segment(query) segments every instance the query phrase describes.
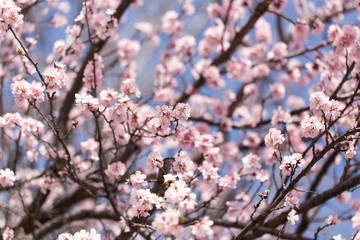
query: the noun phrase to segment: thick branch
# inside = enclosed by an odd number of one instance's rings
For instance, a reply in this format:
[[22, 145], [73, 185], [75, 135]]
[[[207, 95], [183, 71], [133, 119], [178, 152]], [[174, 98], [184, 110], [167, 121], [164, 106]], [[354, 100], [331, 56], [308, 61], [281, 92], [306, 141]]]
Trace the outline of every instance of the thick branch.
[[68, 224], [72, 222], [72, 221], [88, 219], [88, 218], [97, 219], [108, 219], [112, 220], [117, 221], [119, 220], [117, 216], [109, 211], [102, 211], [86, 210], [82, 210], [84, 211], [73, 213], [65, 213], [65, 214], [55, 218], [45, 224], [40, 228], [36, 230], [35, 231], [35, 235], [36, 239], [40, 239], [46, 235], [47, 234], [57, 229], [66, 224]]

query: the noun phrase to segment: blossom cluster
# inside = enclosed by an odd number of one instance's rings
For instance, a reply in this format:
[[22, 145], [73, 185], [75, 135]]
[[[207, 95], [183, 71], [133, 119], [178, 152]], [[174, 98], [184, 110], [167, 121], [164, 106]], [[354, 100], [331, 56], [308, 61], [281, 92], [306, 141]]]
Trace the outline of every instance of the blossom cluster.
[[34, 81], [30, 83], [23, 79], [14, 78], [14, 82], [11, 85], [12, 94], [13, 94], [16, 103], [20, 105], [26, 105], [27, 101], [36, 101], [40, 103], [44, 101], [44, 94], [45, 88], [42, 83]]
[[57, 240], [95, 240], [101, 240], [101, 235], [98, 233], [97, 233], [95, 229], [91, 229], [90, 232], [87, 231], [83, 229], [79, 231], [74, 233], [75, 234], [64, 233], [60, 234], [57, 238]]
[[1, 18], [0, 25], [0, 36], [2, 36], [4, 32], [8, 29], [8, 25], [10, 25], [14, 27], [16, 27], [23, 23], [23, 20], [24, 16], [20, 13], [22, 9], [18, 7], [13, 0], [1, 0], [0, 3], [0, 20]]
[[0, 184], [3, 188], [6, 187], [13, 186], [16, 179], [15, 175], [13, 171], [7, 168], [5, 169], [0, 169]]

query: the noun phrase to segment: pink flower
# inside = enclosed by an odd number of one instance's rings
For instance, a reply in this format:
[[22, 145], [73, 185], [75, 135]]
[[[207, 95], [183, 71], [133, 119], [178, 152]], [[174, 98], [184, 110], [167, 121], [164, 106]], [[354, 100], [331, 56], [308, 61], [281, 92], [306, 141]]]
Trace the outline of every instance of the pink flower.
[[39, 103], [43, 102], [44, 100], [44, 94], [45, 88], [42, 83], [33, 81], [31, 84], [30, 89], [30, 93], [29, 100], [35, 100]]
[[25, 104], [27, 101], [31, 101], [35, 100], [40, 103], [40, 102], [44, 101], [44, 95], [45, 87], [41, 84], [43, 83], [33, 81], [31, 84], [24, 80], [15, 80], [11, 85], [11, 87], [12, 93], [15, 99], [15, 102], [21, 105]]
[[158, 111], [157, 117], [158, 117], [161, 122], [161, 124], [165, 127], [163, 128], [167, 128], [171, 123], [174, 119], [174, 114], [173, 110], [171, 106], [164, 105], [160, 107], [158, 105], [156, 108]]
[[339, 202], [344, 204], [349, 202], [351, 198], [351, 194], [352, 195], [350, 191], [345, 191], [340, 194], [336, 196], [336, 197]]
[[252, 76], [248, 76], [247, 80], [242, 80], [245, 82], [249, 82], [253, 80], [255, 78], [260, 78], [268, 76], [270, 73], [270, 69], [268, 65], [264, 63], [261, 63], [252, 68], [250, 74]]
[[130, 202], [132, 206], [133, 211], [134, 211], [136, 216], [139, 217], [139, 216], [146, 217], [150, 215], [147, 211], [151, 211], [154, 207], [159, 208], [160, 208], [161, 204], [164, 200], [160, 197], [159, 197], [155, 194], [150, 192], [150, 189], [133, 189], [131, 192]]
[[203, 75], [206, 81], [207, 86], [212, 89], [219, 89], [224, 87], [225, 86], [225, 82], [221, 77], [219, 69], [215, 66], [210, 66], [203, 71]]
[[81, 142], [81, 149], [82, 153], [87, 154], [89, 154], [91, 159], [95, 161], [97, 161], [99, 160], [98, 151], [99, 147], [99, 143], [92, 138], [89, 138], [88, 140]]
[[177, 172], [182, 173], [186, 173], [190, 171], [193, 164], [193, 163], [189, 157], [185, 155], [175, 156], [175, 162], [173, 164], [173, 169]]
[[337, 225], [341, 223], [341, 221], [338, 217], [338, 216], [329, 215], [326, 219], [327, 220], [325, 220], [327, 224], [337, 224]]
[[349, 159], [353, 158], [356, 154], [356, 150], [354, 141], [346, 141], [344, 145], [345, 146], [345, 150], [344, 154], [347, 159]]
[[360, 229], [360, 211], [358, 210], [357, 210], [351, 219], [353, 229], [354, 228]]
[[133, 173], [130, 177], [129, 182], [134, 188], [139, 189], [142, 185], [145, 186], [147, 185], [147, 181], [145, 181], [146, 177], [147, 177], [146, 175], [141, 173], [140, 171], [136, 171], [134, 175]]
[[100, 84], [103, 77], [103, 75], [102, 70], [104, 66], [103, 63], [103, 59], [100, 55], [96, 54], [94, 56], [94, 60], [88, 61], [88, 62], [84, 71], [84, 75], [82, 81], [84, 82], [85, 86], [88, 90], [91, 90], [91, 88], [95, 88], [95, 83], [98, 88]]
[[105, 171], [105, 173], [109, 178], [114, 179], [118, 179], [119, 176], [123, 176], [125, 174], [126, 168], [125, 164], [124, 164], [120, 162], [117, 162], [110, 164]]
[[266, 43], [271, 43], [272, 39], [272, 31], [271, 26], [264, 18], [260, 18], [256, 23], [255, 26], [255, 37], [257, 41], [257, 42]]
[[228, 106], [225, 105], [224, 102], [217, 98], [214, 98], [210, 99], [211, 103], [209, 106], [210, 110], [211, 110], [215, 117], [222, 118], [226, 117], [228, 112]]
[[208, 134], [204, 134], [204, 135], [199, 136], [195, 142], [195, 147], [197, 148], [200, 153], [205, 153], [210, 151], [210, 150], [213, 146], [213, 140], [212, 136]]
[[260, 157], [258, 155], [251, 153], [250, 153], [242, 158], [243, 165], [245, 169], [260, 169], [261, 167], [260, 161]]
[[194, 144], [196, 140], [198, 137], [199, 133], [196, 129], [192, 124], [188, 124], [188, 125], [182, 127], [179, 131], [177, 137], [177, 141], [180, 147], [184, 149], [190, 148], [190, 147], [194, 146]]
[[308, 138], [312, 138], [316, 137], [323, 128], [323, 124], [320, 121], [316, 116], [309, 117], [309, 115], [306, 115], [304, 119], [301, 122], [301, 132], [303, 137]]
[[307, 41], [310, 28], [305, 22], [300, 21], [300, 22], [296, 24], [294, 30], [292, 34], [295, 41], [303, 42]]
[[272, 94], [274, 98], [274, 101], [280, 100], [280, 99], [284, 98], [286, 89], [285, 90], [285, 86], [281, 83], [273, 83], [275, 84], [270, 84], [270, 91]]
[[267, 54], [267, 58], [271, 59], [272, 60], [276, 62], [274, 63], [279, 62], [280, 64], [280, 66], [285, 63], [286, 60], [285, 57], [288, 53], [287, 46], [286, 44], [282, 42], [277, 42], [279, 43], [276, 43], [271, 51]]
[[39, 156], [38, 152], [37, 152], [33, 150], [28, 150], [27, 152], [26, 150], [26, 155], [29, 162], [36, 162], [38, 158], [38, 154]]
[[179, 207], [180, 211], [190, 211], [195, 209], [196, 203], [196, 194], [192, 193], [187, 193], [181, 201], [180, 200]]
[[177, 180], [177, 176], [172, 174], [168, 174], [164, 175], [164, 182], [166, 185], [168, 187]]
[[261, 182], [269, 182], [270, 176], [269, 177], [269, 172], [267, 170], [259, 169], [261, 170], [256, 170], [254, 171], [254, 175], [255, 175], [257, 180]]
[[0, 117], [0, 127], [13, 127], [16, 125], [14, 124], [21, 126], [22, 124], [23, 119], [19, 113], [17, 112], [15, 113], [7, 113], [2, 116], [4, 117]]
[[339, 117], [341, 112], [343, 109], [344, 108], [343, 104], [336, 100], [333, 99], [331, 100], [330, 101], [329, 114], [326, 115], [329, 115], [335, 119]]
[[344, 47], [350, 47], [355, 41], [358, 37], [358, 33], [354, 27], [350, 25], [345, 25], [343, 27], [339, 37], [336, 39], [336, 43]]
[[335, 240], [346, 240], [344, 237], [343, 239], [341, 234], [337, 234], [339, 235], [334, 235], [333, 238]]
[[[169, 186], [164, 195], [166, 202], [171, 204], [176, 205], [183, 201], [188, 194], [191, 194], [191, 190], [186, 184], [183, 180], [174, 180], [176, 181], [171, 182]], [[169, 184], [169, 181], [167, 181], [167, 184]]]
[[100, 234], [96, 232], [96, 230], [92, 228], [89, 233], [85, 230], [81, 230], [78, 232], [74, 233], [73, 237], [75, 238], [73, 239], [78, 239], [101, 240], [101, 236]]
[[102, 90], [99, 94], [99, 99], [101, 104], [105, 106], [110, 106], [113, 101], [118, 97], [118, 92], [117, 92], [113, 89], [109, 89], [105, 90]]
[[252, 132], [248, 131], [246, 134], [246, 136], [242, 143], [244, 146], [253, 147], [257, 147], [261, 142], [261, 140], [259, 136], [256, 132]]
[[148, 36], [150, 36], [151, 35], [153, 31], [153, 27], [151, 23], [145, 21], [141, 21], [141, 22], [136, 23], [134, 27], [135, 27], [135, 29]]
[[0, 35], [2, 35], [7, 29], [9, 24], [13, 27], [17, 27], [23, 23], [23, 18], [24, 18], [22, 14], [20, 14], [21, 10], [21, 8], [17, 7], [13, 0], [1, 0], [0, 3], [0, 11], [1, 15], [0, 28]]
[[295, 225], [295, 222], [299, 220], [299, 216], [295, 213], [298, 213], [293, 209], [292, 209], [287, 216], [288, 221], [292, 224], [290, 225]]
[[64, 15], [59, 13], [55, 13], [51, 19], [50, 22], [51, 26], [55, 28], [59, 28], [65, 26], [67, 23], [67, 19]]
[[118, 48], [118, 58], [120, 62], [123, 62], [127, 63], [128, 62], [139, 53], [141, 47], [139, 42], [134, 40], [127, 39], [123, 39], [119, 41], [117, 46]]
[[273, 112], [273, 116], [271, 120], [271, 124], [275, 126], [275, 127], [279, 127], [279, 123], [283, 123], [287, 124], [292, 122], [292, 118], [290, 113], [288, 111], [284, 111], [282, 107], [283, 106], [278, 106], [277, 110], [274, 110]]
[[226, 190], [231, 189], [235, 189], [237, 185], [237, 183], [240, 179], [240, 177], [236, 174], [232, 176], [226, 175], [224, 176], [219, 179], [219, 184], [218, 184], [220, 188]]
[[317, 18], [316, 18], [313, 23], [313, 29], [312, 34], [313, 34], [317, 35], [322, 33], [324, 29], [324, 25], [322, 21]]
[[125, 218], [121, 216], [120, 219], [119, 223], [121, 230], [122, 231], [126, 232], [130, 232], [130, 228], [128, 222], [124, 219]]
[[2, 235], [3, 240], [14, 240], [15, 238], [14, 231], [11, 229], [7, 227], [6, 227]]
[[214, 231], [211, 226], [213, 225], [213, 221], [210, 220], [208, 216], [207, 216], [202, 219], [202, 220], [198, 222], [194, 225], [190, 226], [192, 230], [191, 232], [196, 238], [197, 239], [209, 239], [213, 237], [214, 233]]
[[189, 104], [182, 103], [178, 103], [173, 111], [174, 117], [179, 120], [182, 121], [187, 121], [190, 116], [190, 112], [191, 110]]
[[16, 179], [14, 172], [8, 168], [4, 169], [0, 169], [0, 183], [3, 188], [13, 186]]
[[185, 70], [185, 67], [181, 60], [176, 56], [169, 53], [170, 52], [165, 51], [162, 57], [163, 66], [167, 74], [174, 76], [181, 73]]
[[135, 79], [130, 78], [125, 80], [124, 80], [121, 87], [124, 94], [129, 95], [127, 96], [135, 95], [136, 97], [140, 97], [140, 93], [141, 94], [136, 84], [136, 83]]
[[213, 164], [206, 161], [204, 161], [202, 165], [198, 168], [199, 170], [202, 174], [204, 178], [204, 180], [211, 182], [217, 181], [219, 179], [218, 168], [213, 166]]
[[60, 234], [57, 238], [57, 240], [75, 240], [73, 236], [69, 233], [64, 233]]
[[88, 94], [84, 91], [83, 91], [79, 94], [75, 94], [75, 99], [76, 105], [81, 107], [83, 111], [84, 110], [95, 111], [99, 108], [99, 101], [98, 99], [93, 97], [89, 94]]
[[182, 228], [180, 224], [180, 218], [181, 214], [179, 210], [171, 209], [171, 208], [161, 213], [156, 214], [155, 218], [152, 224], [152, 225], [160, 234], [169, 235], [171, 235], [170, 234], [175, 236], [182, 232]]
[[115, 103], [114, 105], [109, 108], [108, 107], [107, 114], [109, 119], [112, 120], [116, 121], [116, 123], [122, 123], [126, 121], [127, 121], [128, 117], [127, 115], [128, 111], [128, 107], [127, 107], [126, 103]]
[[146, 165], [154, 169], [158, 168], [162, 168], [164, 166], [164, 162], [163, 158], [162, 158], [160, 153], [156, 152], [154, 153], [153, 153], [147, 158]]
[[284, 157], [281, 163], [280, 167], [279, 167], [283, 174], [289, 176], [295, 171], [296, 167], [297, 166], [301, 167], [304, 163], [304, 161], [302, 156], [300, 153], [296, 153], [290, 156], [284, 156]]
[[44, 124], [41, 122], [37, 120], [36, 120], [29, 117], [22, 119], [22, 124], [21, 128], [23, 135], [24, 133], [27, 137], [31, 137], [33, 135], [39, 136], [43, 131], [44, 127]]
[[56, 54], [60, 56], [64, 56], [65, 54], [66, 48], [65, 41], [63, 40], [58, 40], [54, 42], [53, 48], [53, 52]]
[[328, 36], [329, 40], [333, 41], [337, 40], [340, 36], [341, 33], [342, 35], [342, 31], [341, 28], [337, 25], [333, 24], [329, 26], [328, 31]]
[[281, 144], [285, 141], [285, 137], [284, 136], [281, 132], [281, 131], [275, 128], [271, 128], [270, 127], [269, 132], [265, 137], [265, 144], [267, 147], [274, 146], [276, 147], [277, 146]]
[[180, 57], [181, 59], [185, 59], [189, 57], [193, 54], [195, 50], [194, 48], [196, 44], [196, 41], [194, 37], [190, 35], [187, 35], [183, 37], [176, 40], [175, 47], [175, 51], [180, 53]]
[[46, 68], [43, 74], [45, 78], [45, 83], [47, 84], [46, 89], [49, 93], [51, 93], [65, 86], [66, 84], [66, 76], [64, 68], [64, 65], [58, 63], [54, 63], [54, 66]]
[[165, 14], [161, 19], [161, 30], [167, 34], [170, 35], [181, 35], [181, 34], [183, 31], [183, 24], [182, 22], [178, 20], [178, 15], [176, 12], [172, 10], [165, 13]]
[[294, 208], [295, 206], [298, 207], [300, 206], [300, 201], [299, 197], [298, 197], [294, 195], [295, 196], [287, 196], [285, 199], [284, 207], [285, 206], [287, 206], [291, 208]]
[[272, 1], [270, 5], [270, 9], [278, 13], [281, 13], [282, 12], [284, 7], [287, 3], [287, 0], [276, 0]]

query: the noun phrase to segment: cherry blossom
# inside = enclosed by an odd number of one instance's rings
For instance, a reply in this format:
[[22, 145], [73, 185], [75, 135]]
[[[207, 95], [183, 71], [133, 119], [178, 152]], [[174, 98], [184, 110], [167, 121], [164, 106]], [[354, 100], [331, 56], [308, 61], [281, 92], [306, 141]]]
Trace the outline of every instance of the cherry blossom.
[[304, 161], [302, 155], [298, 153], [296, 153], [290, 156], [284, 156], [284, 157], [279, 168], [281, 168], [280, 169], [284, 175], [292, 175], [298, 165], [300, 168], [304, 163]]
[[173, 163], [173, 167], [176, 172], [185, 173], [189, 172], [190, 171], [192, 166], [193, 166], [193, 162], [191, 160], [189, 156], [180, 155], [175, 157], [175, 162]]
[[327, 224], [340, 224], [341, 222], [339, 218], [338, 217], [338, 216], [329, 215], [327, 219], [326, 217], [326, 220], [325, 220]]
[[299, 219], [299, 217], [294, 209], [292, 209], [287, 216], [288, 221], [292, 224], [290, 225], [295, 225], [295, 224]]
[[138, 41], [136, 41], [128, 39], [123, 39], [119, 41], [117, 47], [118, 47], [118, 51], [119, 61], [122, 62], [128, 62], [139, 53], [140, 49], [140, 45]]
[[126, 166], [122, 163], [120, 162], [117, 162], [110, 164], [106, 170], [105, 169], [105, 173], [109, 178], [118, 179], [119, 176], [123, 176], [124, 175], [126, 170]]
[[162, 168], [164, 165], [164, 159], [162, 158], [160, 153], [156, 152], [154, 153], [152, 153], [147, 159], [147, 164], [146, 162], [147, 166], [148, 166], [152, 168]]
[[6, 31], [9, 25], [16, 27], [22, 24], [24, 16], [20, 14], [21, 10], [22, 9], [18, 7], [13, 0], [2, 0], [0, 3], [1, 20], [0, 27], [1, 31], [0, 32], [2, 36], [4, 30], [5, 31]]
[[151, 193], [149, 189], [134, 189], [131, 191], [131, 195], [130, 202], [132, 206], [133, 211], [135, 212], [136, 216], [141, 216], [145, 217], [150, 215], [149, 212], [151, 210], [155, 207], [160, 209], [160, 205], [163, 200], [160, 196], [159, 198], [156, 194]]
[[271, 128], [268, 133], [265, 137], [265, 142], [266, 146], [277, 146], [285, 141], [284, 135], [281, 132], [281, 131], [275, 128]]
[[147, 185], [147, 181], [145, 181], [146, 177], [146, 175], [141, 173], [140, 171], [136, 171], [134, 175], [133, 173], [130, 177], [129, 182], [132, 186], [136, 188], [140, 188], [143, 184], [145, 186]]
[[210, 227], [213, 225], [213, 221], [210, 220], [209, 217], [205, 217], [200, 221], [195, 224], [196, 225], [191, 226], [192, 230], [191, 233], [197, 237], [195, 238], [202, 239], [208, 239], [212, 238], [214, 234], [214, 230]]
[[127, 79], [123, 81], [122, 85], [122, 89], [123, 93], [129, 96], [134, 95], [137, 97], [140, 97], [140, 92], [136, 84], [135, 79]]
[[98, 109], [99, 105], [99, 101], [98, 99], [93, 97], [89, 94], [88, 94], [84, 91], [83, 91], [79, 94], [75, 94], [76, 102], [77, 106], [79, 106], [84, 110], [94, 111]]
[[304, 119], [301, 122], [301, 128], [302, 136], [312, 138], [316, 137], [323, 128], [323, 125], [321, 121], [316, 116], [312, 116], [306, 115]]
[[16, 239], [14, 237], [14, 231], [11, 229], [7, 227], [6, 227], [2, 235], [3, 240], [12, 240]]
[[16, 179], [15, 175], [13, 171], [7, 168], [5, 169], [0, 169], [0, 183], [3, 188], [6, 187], [13, 186]]
[[82, 80], [85, 84], [86, 87], [90, 90], [92, 89], [90, 88], [95, 88], [95, 86], [99, 86], [103, 77], [102, 70], [103, 66], [104, 67], [103, 63], [103, 59], [100, 55], [96, 54], [94, 56], [94, 60], [89, 61], [84, 71], [84, 76]]
[[[357, 21], [360, 5], [358, 0], [333, 0], [329, 1], [245, 0], [201, 1], [185, 0], [152, 2], [140, 0], [108, 1], [86, 0], [77, 7], [74, 1], [0, 0], [0, 191], [1, 204], [0, 229], [1, 239], [93, 239], [233, 239], [306, 238], [360, 239], [356, 234], [360, 226], [360, 202], [357, 192], [360, 180], [357, 156], [360, 135], [359, 92], [360, 66], [360, 29]], [[341, 216], [331, 206], [341, 203]]]
[[45, 78], [46, 88], [46, 90], [50, 93], [51, 93], [65, 86], [66, 84], [66, 77], [67, 77], [64, 69], [64, 65], [60, 63], [53, 63], [55, 64], [51, 67], [48, 67], [44, 72], [43, 74]]
[[153, 227], [160, 233], [165, 235], [169, 235], [170, 234], [175, 236], [181, 233], [182, 232], [182, 228], [179, 224], [179, 220], [181, 215], [181, 212], [177, 210], [173, 209], [167, 209], [167, 210], [161, 213], [156, 214], [155, 218], [152, 224]]
[[165, 13], [165, 14], [161, 19], [161, 30], [167, 34], [172, 35], [172, 34], [179, 35], [182, 33], [183, 29], [183, 24], [178, 19], [178, 14], [174, 11], [169, 11]]
[[65, 240], [80, 239], [99, 240], [101, 239], [101, 235], [98, 233], [97, 233], [95, 229], [91, 229], [90, 232], [87, 231], [83, 229], [77, 232], [76, 232], [72, 235], [68, 233], [63, 233], [59, 235], [57, 239], [61, 240]]

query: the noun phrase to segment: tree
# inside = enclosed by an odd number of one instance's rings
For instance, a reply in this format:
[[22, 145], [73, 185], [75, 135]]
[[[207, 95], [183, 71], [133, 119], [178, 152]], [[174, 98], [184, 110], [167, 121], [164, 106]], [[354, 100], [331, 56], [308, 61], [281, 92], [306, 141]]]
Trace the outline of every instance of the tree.
[[0, 144], [0, 201], [1, 215], [0, 228], [3, 239], [128, 239], [266, 239], [360, 239], [360, 202], [357, 190], [360, 182], [360, 162], [356, 154], [360, 132], [359, 93], [360, 81], [360, 28], [356, 26], [360, 2], [351, 0], [309, 1], [263, 0], [259, 1], [243, 0], [203, 1], [184, 0], [172, 1], [110, 0], [106, 1], [86, 0], [81, 2], [30, 0], [0, 0]]

